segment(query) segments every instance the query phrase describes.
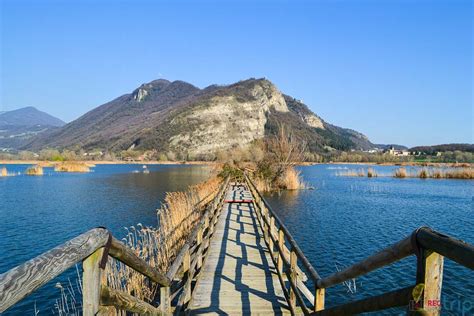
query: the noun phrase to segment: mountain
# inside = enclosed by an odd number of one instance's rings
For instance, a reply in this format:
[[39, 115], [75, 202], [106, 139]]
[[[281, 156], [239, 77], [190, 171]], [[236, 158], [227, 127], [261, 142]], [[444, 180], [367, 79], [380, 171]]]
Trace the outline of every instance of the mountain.
[[341, 149], [367, 149], [375, 147], [364, 135], [356, 131], [335, 126], [326, 122], [314, 113], [302, 102], [281, 93], [269, 80], [252, 78], [229, 85], [214, 85], [201, 89], [182, 81], [156, 80], [140, 86], [130, 94], [126, 94], [96, 108], [61, 128], [38, 136], [27, 146], [35, 150], [46, 147], [65, 148], [80, 147], [86, 149], [101, 149], [115, 151], [133, 148], [138, 149], [155, 149], [162, 151], [184, 154], [188, 157], [197, 157], [211, 154], [234, 147], [244, 146], [254, 141], [276, 133], [279, 125], [284, 124], [297, 137], [306, 141], [311, 151], [318, 152], [332, 148]]
[[0, 148], [18, 148], [25, 145], [27, 143], [34, 137], [45, 132], [65, 125], [65, 122], [44, 112], [40, 111], [33, 107], [25, 107], [16, 110], [0, 112]]

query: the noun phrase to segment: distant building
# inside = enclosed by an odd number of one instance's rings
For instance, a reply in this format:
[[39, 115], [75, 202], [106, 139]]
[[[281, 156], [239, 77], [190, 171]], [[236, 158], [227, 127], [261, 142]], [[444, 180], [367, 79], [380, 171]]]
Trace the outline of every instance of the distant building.
[[392, 146], [390, 146], [388, 150], [385, 152], [387, 153], [394, 156], [409, 156], [410, 154], [410, 152], [406, 150], [398, 150], [396, 149]]

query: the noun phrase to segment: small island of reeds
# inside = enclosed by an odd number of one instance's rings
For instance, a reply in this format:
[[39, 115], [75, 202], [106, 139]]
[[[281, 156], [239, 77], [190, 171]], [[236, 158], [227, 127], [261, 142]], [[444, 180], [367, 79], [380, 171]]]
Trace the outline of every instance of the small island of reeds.
[[25, 172], [26, 175], [35, 176], [42, 176], [44, 174], [43, 169], [44, 168], [38, 165], [34, 165], [36, 166], [29, 167]]
[[433, 179], [460, 179], [469, 180], [474, 179], [474, 169], [470, 167], [468, 168], [463, 167], [453, 168], [441, 168], [433, 167], [413, 168], [409, 170], [405, 167], [399, 167], [392, 172], [392, 174], [377, 174], [375, 170], [372, 168], [365, 169], [361, 168], [357, 170], [353, 169], [337, 173], [338, 176], [361, 177], [378, 177], [376, 176], [401, 178], [399, 179], [408, 178]]
[[81, 173], [85, 173], [90, 172], [90, 166], [87, 164], [83, 162], [74, 162], [70, 161], [72, 162], [65, 162], [59, 163], [54, 166], [54, 170], [57, 172], [62, 172]]

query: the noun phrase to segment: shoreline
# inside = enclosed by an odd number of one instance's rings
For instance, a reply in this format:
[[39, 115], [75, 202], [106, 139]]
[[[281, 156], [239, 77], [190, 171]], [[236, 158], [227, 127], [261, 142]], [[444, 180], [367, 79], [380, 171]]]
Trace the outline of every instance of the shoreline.
[[[105, 161], [83, 160], [77, 161], [69, 161], [69, 162], [90, 164], [97, 165], [214, 165], [218, 162], [198, 161]], [[32, 160], [0, 160], [0, 165], [11, 165], [15, 164], [24, 165], [32, 165], [48, 163], [52, 165], [62, 163], [62, 161], [54, 161]]]
[[[365, 165], [376, 166], [399, 166], [438, 167], [459, 167], [470, 168], [474, 167], [474, 163], [455, 163], [433, 162], [385, 162], [381, 163], [373, 162], [301, 162], [296, 165], [301, 166], [324, 165], [348, 165], [361, 166]], [[78, 161], [69, 161], [69, 162], [90, 164], [97, 165], [110, 165], [114, 164], [119, 165], [217, 165], [223, 162], [211, 161], [106, 161], [84, 160], [80, 160]], [[62, 161], [25, 160], [0, 160], [0, 165], [11, 165], [15, 164], [22, 165], [32, 165], [48, 163], [52, 165], [62, 163]]]

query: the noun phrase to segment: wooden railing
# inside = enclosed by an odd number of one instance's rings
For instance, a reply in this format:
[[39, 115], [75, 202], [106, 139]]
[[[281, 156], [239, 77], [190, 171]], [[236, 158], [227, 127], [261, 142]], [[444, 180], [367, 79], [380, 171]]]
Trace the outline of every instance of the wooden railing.
[[[209, 240], [213, 233], [216, 222], [221, 210], [229, 179], [225, 179], [215, 198], [207, 206], [202, 218], [196, 226], [165, 275], [159, 272], [138, 256], [129, 248], [117, 239], [105, 228], [95, 228], [0, 275], [0, 314], [30, 294], [74, 265], [81, 262], [83, 267], [82, 284], [83, 301], [82, 305], [83, 315], [90, 315], [107, 314], [109, 307], [140, 314], [163, 315], [169, 315], [173, 313], [172, 300], [178, 296], [178, 302], [174, 309], [179, 313], [188, 302], [192, 292], [192, 281], [201, 266], [209, 245]], [[160, 286], [160, 305], [156, 307], [125, 292], [107, 287], [105, 283], [105, 274], [103, 270], [109, 256], [115, 258], [148, 278]]]
[[[245, 174], [245, 180], [254, 198], [254, 203], [258, 219], [263, 231], [265, 241], [272, 255], [283, 290], [292, 314], [302, 313], [306, 315], [347, 315], [381, 310], [394, 307], [407, 306], [422, 312], [426, 315], [439, 315], [440, 309], [438, 305], [441, 297], [443, 266], [443, 257], [448, 258], [465, 267], [474, 270], [474, 246], [434, 231], [427, 227], [422, 227], [414, 231], [410, 236], [387, 248], [343, 270], [324, 278], [321, 278], [298, 246], [288, 230], [257, 189], [249, 177]], [[411, 255], [417, 255], [417, 267], [416, 280], [412, 286], [392, 291], [379, 295], [325, 309], [325, 289], [332, 286], [348, 281], [398, 261]], [[299, 264], [314, 285], [314, 290], [310, 290], [305, 283], [304, 276], [300, 269]], [[413, 289], [417, 285], [417, 289], [422, 289], [420, 297], [413, 298]]]

